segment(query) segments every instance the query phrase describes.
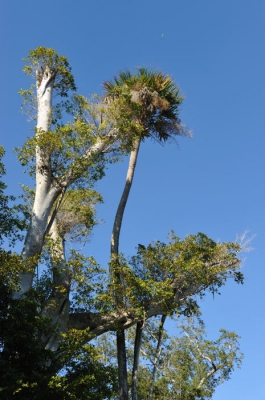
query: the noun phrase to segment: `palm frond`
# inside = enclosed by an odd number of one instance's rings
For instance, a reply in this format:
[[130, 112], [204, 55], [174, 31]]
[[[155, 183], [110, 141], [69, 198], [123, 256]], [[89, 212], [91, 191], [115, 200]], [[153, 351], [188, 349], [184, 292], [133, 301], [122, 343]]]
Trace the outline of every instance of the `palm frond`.
[[179, 108], [184, 99], [180, 94], [180, 90], [171, 77], [161, 72], [148, 69], [144, 67], [138, 67], [134, 74], [127, 70], [121, 72], [111, 81], [107, 81], [103, 83], [106, 98], [117, 99], [121, 97], [126, 100], [131, 111], [133, 118], [142, 124], [143, 128], [143, 138], [149, 136], [156, 137], [162, 142], [175, 135], [188, 135], [187, 128], [184, 129], [178, 117], [179, 112]]

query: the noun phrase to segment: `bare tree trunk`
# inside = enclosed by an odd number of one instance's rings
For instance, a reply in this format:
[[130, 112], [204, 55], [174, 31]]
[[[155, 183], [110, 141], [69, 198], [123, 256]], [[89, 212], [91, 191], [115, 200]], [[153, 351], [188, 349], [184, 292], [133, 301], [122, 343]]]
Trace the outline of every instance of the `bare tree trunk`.
[[[141, 139], [140, 138], [135, 141], [134, 147], [131, 153], [129, 163], [126, 179], [125, 186], [117, 210], [114, 222], [111, 240], [111, 260], [116, 260], [119, 253], [119, 241], [121, 228], [124, 212], [127, 202], [132, 184], [133, 179], [138, 156]], [[117, 331], [117, 350], [118, 364], [119, 386], [119, 394], [120, 400], [127, 400], [128, 398], [127, 366], [126, 356], [125, 335], [125, 331]], [[120, 282], [120, 277], [119, 273], [114, 276], [112, 271], [110, 271], [112, 281], [116, 279], [119, 284]], [[119, 294], [116, 299], [118, 307], [119, 300]]]
[[136, 328], [135, 340], [134, 349], [134, 360], [133, 364], [132, 381], [132, 400], [137, 400], [137, 390], [138, 376], [139, 360], [141, 344], [142, 335], [143, 327], [143, 323], [142, 321], [137, 323]]
[[155, 382], [155, 378], [156, 374], [157, 366], [161, 352], [162, 337], [163, 333], [164, 324], [166, 319], [166, 315], [162, 315], [161, 320], [159, 327], [158, 340], [157, 345], [154, 362], [153, 365], [153, 369], [151, 383], [150, 391], [149, 396], [149, 400], [152, 400], [153, 396], [154, 386]]
[[117, 351], [118, 366], [119, 384], [119, 398], [122, 400], [128, 400], [128, 386], [127, 365], [126, 353], [125, 338], [125, 331], [123, 330], [119, 330], [116, 335]]
[[126, 179], [125, 186], [117, 210], [115, 218], [112, 232], [111, 243], [111, 255], [115, 254], [118, 255], [119, 253], [119, 240], [121, 227], [124, 213], [127, 202], [132, 184], [138, 156], [141, 139], [140, 138], [135, 141], [134, 147], [131, 153], [129, 163]]

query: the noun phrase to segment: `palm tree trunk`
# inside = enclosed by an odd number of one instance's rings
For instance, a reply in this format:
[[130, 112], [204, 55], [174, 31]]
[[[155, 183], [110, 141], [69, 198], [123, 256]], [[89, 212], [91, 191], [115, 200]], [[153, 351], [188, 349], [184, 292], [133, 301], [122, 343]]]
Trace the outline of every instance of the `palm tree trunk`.
[[143, 327], [143, 323], [142, 321], [136, 324], [136, 331], [134, 349], [134, 361], [133, 365], [132, 382], [132, 400], [137, 400], [137, 390], [138, 376], [139, 360], [141, 344], [142, 335]]
[[125, 338], [125, 334], [124, 330], [119, 330], [121, 331], [117, 331], [116, 339], [117, 347], [118, 370], [119, 386], [119, 398], [122, 400], [128, 400], [128, 386], [127, 365], [126, 353]]
[[157, 346], [156, 350], [155, 357], [153, 365], [153, 369], [151, 383], [150, 391], [148, 400], [152, 400], [156, 374], [157, 366], [161, 352], [161, 348], [163, 331], [164, 324], [166, 319], [166, 315], [162, 315], [160, 324], [159, 329]]
[[127, 202], [132, 184], [133, 179], [137, 161], [137, 156], [138, 156], [141, 139], [140, 138], [135, 141], [133, 149], [130, 156], [129, 164], [127, 173], [125, 185], [116, 214], [113, 227], [111, 241], [111, 255], [115, 254], [118, 255], [119, 251], [119, 241], [120, 233], [124, 212]]
[[[141, 139], [140, 138], [135, 141], [133, 150], [131, 152], [125, 185], [117, 210], [114, 222], [111, 240], [111, 260], [116, 260], [119, 253], [119, 241], [121, 228], [124, 212], [127, 202], [132, 184], [133, 179], [137, 161]], [[128, 400], [128, 393], [127, 370], [126, 350], [125, 341], [125, 332], [120, 330], [117, 334], [117, 351], [118, 365], [119, 387], [119, 396], [120, 400]], [[114, 280], [120, 283], [120, 276], [119, 272], [114, 275], [114, 271], [110, 271], [112, 281]], [[117, 305], [118, 307], [121, 300], [119, 294], [116, 298]]]

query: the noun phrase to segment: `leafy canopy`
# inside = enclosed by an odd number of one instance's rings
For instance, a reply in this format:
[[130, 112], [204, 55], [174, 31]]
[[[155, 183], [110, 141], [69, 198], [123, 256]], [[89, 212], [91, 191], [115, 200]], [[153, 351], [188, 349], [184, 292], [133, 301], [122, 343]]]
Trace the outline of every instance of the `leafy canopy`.
[[65, 56], [59, 56], [55, 50], [51, 48], [46, 48], [42, 46], [30, 51], [27, 58], [23, 59], [27, 64], [23, 69], [26, 75], [29, 75], [35, 78], [37, 73], [37, 85], [38, 83], [38, 76], [44, 72], [47, 67], [53, 71], [55, 77], [54, 88], [57, 94], [63, 97], [67, 97], [69, 90], [76, 91], [76, 87], [75, 85], [74, 78], [71, 72], [71, 68], [67, 59]]

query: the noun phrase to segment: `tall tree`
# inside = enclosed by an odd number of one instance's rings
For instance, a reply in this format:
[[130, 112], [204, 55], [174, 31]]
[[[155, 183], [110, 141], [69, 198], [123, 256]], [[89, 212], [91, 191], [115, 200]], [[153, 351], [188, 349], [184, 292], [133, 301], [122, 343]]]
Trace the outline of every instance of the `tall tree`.
[[[87, 373], [90, 377], [97, 376], [97, 383], [104, 370], [107, 375], [100, 395], [103, 400], [107, 389], [116, 385], [112, 366], [106, 370], [97, 361], [97, 355], [87, 343], [105, 332], [122, 332], [136, 325], [138, 334], [135, 346], [135, 361], [138, 357], [143, 323], [154, 316], [169, 316], [175, 313], [192, 313], [195, 307], [194, 296], [218, 290], [231, 275], [238, 283], [242, 281], [239, 256], [240, 246], [236, 243], [216, 243], [203, 234], [191, 235], [182, 240], [173, 235], [167, 243], [156, 242], [145, 247], [140, 245], [136, 255], [130, 259], [120, 255], [118, 243], [122, 214], [115, 234], [111, 261], [112, 275], [110, 280], [105, 270], [100, 268], [93, 257], [86, 257], [79, 251], [66, 247], [68, 241], [87, 237], [95, 223], [95, 204], [102, 199], [93, 189], [94, 182], [103, 177], [106, 163], [118, 155], [137, 151], [135, 143], [157, 134], [159, 139], [166, 140], [174, 134], [185, 134], [185, 130], [178, 119], [177, 112], [181, 100], [178, 96], [178, 90], [169, 78], [159, 73], [150, 73], [142, 68], [135, 76], [128, 73], [130, 82], [135, 80], [135, 85], [118, 87], [118, 94], [109, 95], [104, 103], [99, 97], [89, 100], [76, 94], [74, 81], [68, 61], [53, 50], [41, 47], [29, 52], [24, 71], [35, 78], [35, 87], [21, 91], [26, 103], [38, 112], [31, 117], [37, 122], [34, 134], [17, 153], [23, 166], [28, 165], [30, 172], [36, 179], [35, 190], [29, 190], [27, 196], [32, 206], [19, 208], [29, 219], [27, 224], [16, 216], [16, 209], [7, 207], [7, 198], [3, 195], [4, 186], [0, 186], [0, 200], [3, 207], [1, 233], [2, 242], [0, 274], [2, 279], [0, 325], [0, 359], [2, 394], [8, 398], [47, 398], [51, 393], [70, 398], [71, 390], [75, 390], [76, 398], [82, 396], [74, 384], [83, 386], [85, 378], [78, 380], [77, 373], [86, 363], [91, 366]], [[24, 248], [21, 256], [4, 249], [6, 238], [15, 243], [19, 229], [26, 230]], [[88, 378], [85, 388], [93, 393], [95, 387]], [[44, 270], [42, 274], [36, 275], [37, 267]], [[125, 337], [121, 336], [123, 346]]]
[[[113, 266], [118, 260], [120, 232], [125, 209], [131, 188], [135, 171], [141, 141], [150, 136], [160, 141], [165, 141], [177, 135], [188, 134], [178, 117], [179, 111], [179, 107], [184, 98], [179, 95], [179, 89], [170, 76], [143, 68], [140, 68], [136, 74], [132, 74], [128, 71], [122, 72], [110, 82], [104, 82], [106, 100], [117, 99], [121, 100], [121, 109], [125, 106], [132, 119], [137, 127], [137, 133], [130, 132], [133, 137], [132, 146], [127, 174], [124, 189], [119, 203], [114, 221], [111, 240], [111, 261]], [[124, 331], [117, 331], [117, 349], [119, 364], [120, 390], [120, 399], [127, 400], [128, 394], [125, 339], [125, 335]], [[141, 344], [141, 322], [137, 327], [137, 347]], [[135, 362], [134, 383], [136, 386], [136, 378], [137, 362]], [[117, 273], [114, 278], [118, 283], [121, 277]], [[139, 350], [135, 349], [135, 355], [139, 354]], [[134, 392], [136, 397], [136, 389]]]
[[[28, 142], [28, 147], [20, 154], [20, 158], [24, 164], [28, 163], [28, 157], [32, 156], [32, 150], [35, 154], [35, 168], [36, 186], [31, 218], [24, 245], [23, 252], [24, 259], [35, 259], [42, 251], [45, 236], [49, 229], [53, 219], [65, 193], [71, 185], [75, 184], [86, 176], [88, 167], [95, 164], [95, 159], [101, 156], [108, 149], [113, 138], [116, 138], [115, 133], [102, 124], [90, 123], [85, 123], [83, 115], [77, 115], [76, 109], [80, 106], [84, 108], [84, 98], [76, 96], [74, 100], [79, 104], [74, 106], [70, 100], [62, 100], [53, 106], [52, 102], [55, 95], [63, 99], [67, 97], [76, 90], [74, 80], [68, 60], [64, 56], [60, 56], [52, 49], [40, 47], [35, 50], [30, 51], [23, 71], [28, 75], [35, 77], [36, 81], [35, 87], [36, 91], [37, 111], [36, 119], [35, 138]], [[36, 264], [28, 265], [28, 272], [21, 276], [21, 289], [13, 294], [13, 298], [19, 298], [31, 288]], [[75, 119], [73, 123], [62, 125], [56, 120], [65, 112], [71, 112], [75, 106]], [[25, 99], [33, 102], [35, 97], [34, 88], [21, 92]], [[57, 200], [57, 205], [51, 218], [51, 210]], [[54, 124], [54, 131], [50, 130]]]

